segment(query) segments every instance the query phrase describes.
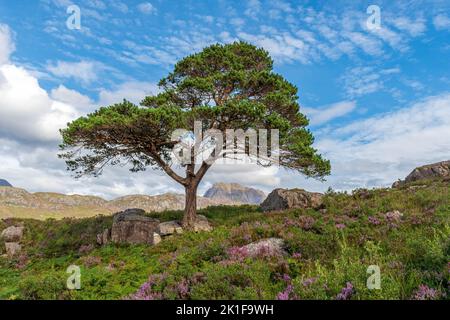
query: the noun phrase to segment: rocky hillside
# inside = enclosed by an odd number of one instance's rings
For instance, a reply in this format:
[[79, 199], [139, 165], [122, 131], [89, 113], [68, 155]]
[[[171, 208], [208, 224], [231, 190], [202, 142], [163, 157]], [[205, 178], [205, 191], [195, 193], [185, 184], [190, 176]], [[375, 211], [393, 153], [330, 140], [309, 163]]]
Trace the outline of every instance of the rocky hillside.
[[12, 187], [12, 186], [7, 180], [1, 179], [0, 180], [0, 187]]
[[208, 189], [204, 195], [205, 198], [212, 199], [219, 201], [229, 201], [244, 204], [259, 204], [265, 199], [266, 195], [263, 191], [256, 189], [243, 186], [239, 184], [233, 183], [216, 183], [209, 189]]
[[[55, 193], [47, 193], [43, 192], [31, 193], [23, 189], [8, 187], [0, 187], [0, 218], [33, 218], [38, 219], [72, 217], [88, 217], [100, 214], [110, 214], [130, 208], [139, 208], [149, 212], [158, 212], [166, 210], [181, 210], [184, 206], [184, 195], [171, 193], [160, 195], [151, 196], [145, 195], [131, 195], [122, 197], [109, 201], [95, 196], [67, 195]], [[198, 207], [203, 208], [211, 205], [228, 204], [232, 203], [228, 201], [221, 201], [199, 197], [198, 200]]]

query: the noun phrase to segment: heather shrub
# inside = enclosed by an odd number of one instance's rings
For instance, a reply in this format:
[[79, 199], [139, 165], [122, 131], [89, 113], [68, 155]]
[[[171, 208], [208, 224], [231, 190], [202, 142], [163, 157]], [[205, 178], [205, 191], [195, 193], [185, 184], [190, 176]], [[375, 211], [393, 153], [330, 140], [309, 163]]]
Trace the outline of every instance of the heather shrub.
[[66, 287], [66, 278], [63, 274], [59, 274], [52, 272], [36, 275], [29, 275], [26, 277], [24, 277], [19, 281], [18, 286], [21, 293], [21, 298], [25, 299], [36, 300], [53, 300], [66, 299], [70, 298], [70, 291]]

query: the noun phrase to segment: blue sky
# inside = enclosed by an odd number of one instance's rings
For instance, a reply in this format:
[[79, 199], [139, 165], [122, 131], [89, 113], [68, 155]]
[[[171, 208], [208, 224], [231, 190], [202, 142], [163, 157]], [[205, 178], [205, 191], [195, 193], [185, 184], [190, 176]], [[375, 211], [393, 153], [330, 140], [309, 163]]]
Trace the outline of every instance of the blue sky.
[[[156, 172], [132, 177], [122, 169], [112, 169], [101, 178], [73, 181], [55, 156], [58, 139], [57, 128], [72, 118], [125, 98], [138, 102], [146, 95], [157, 91], [156, 82], [168, 73], [177, 60], [210, 44], [244, 40], [263, 47], [270, 52], [275, 62], [275, 69], [298, 87], [301, 108], [311, 119], [311, 129], [317, 137], [316, 146], [324, 155], [332, 160], [333, 174], [326, 183], [319, 183], [282, 170], [263, 170], [255, 168], [218, 168], [206, 177], [203, 190], [213, 182], [231, 180], [254, 185], [268, 191], [277, 186], [291, 187], [298, 186], [322, 191], [329, 186], [339, 189], [385, 186], [408, 173], [416, 165], [450, 158], [449, 128], [450, 122], [450, 1], [269, 1], [257, 0], [241, 1], [119, 1], [56, 0], [26, 1], [0, 0], [0, 93], [6, 97], [0, 104], [0, 159], [4, 164], [0, 169], [0, 178], [6, 178], [16, 185], [35, 191], [51, 190], [72, 193], [93, 193], [110, 197], [132, 193], [157, 193], [180, 190], [171, 180]], [[81, 30], [71, 30], [66, 26], [67, 8], [75, 3], [81, 12]], [[380, 10], [380, 26], [376, 29], [367, 28], [367, 7], [377, 5]]]

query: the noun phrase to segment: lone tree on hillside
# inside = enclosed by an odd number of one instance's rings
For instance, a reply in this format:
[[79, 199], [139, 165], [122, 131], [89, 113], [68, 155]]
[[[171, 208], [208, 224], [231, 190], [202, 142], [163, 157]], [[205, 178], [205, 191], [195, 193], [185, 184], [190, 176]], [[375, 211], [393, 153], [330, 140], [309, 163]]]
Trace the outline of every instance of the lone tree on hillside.
[[[203, 131], [211, 129], [224, 131], [229, 128], [246, 130], [273, 129], [279, 130], [278, 150], [263, 149], [266, 153], [277, 152], [279, 165], [299, 172], [309, 177], [321, 178], [330, 173], [330, 162], [321, 157], [312, 146], [314, 139], [307, 127], [308, 119], [299, 112], [297, 88], [280, 75], [273, 72], [273, 61], [265, 50], [243, 42], [236, 42], [228, 45], [215, 44], [183, 59], [176, 64], [173, 71], [159, 82], [161, 93], [145, 97], [140, 106], [127, 101], [97, 110], [68, 124], [67, 128], [61, 130], [63, 140], [60, 157], [65, 160], [69, 170], [74, 172], [77, 177], [84, 175], [99, 175], [106, 165], [129, 164], [132, 172], [142, 171], [149, 167], [162, 170], [185, 188], [186, 200], [183, 227], [192, 228], [196, 220], [197, 187], [215, 160], [226, 156], [226, 152], [214, 151], [208, 159], [197, 164], [193, 161], [186, 161], [179, 164], [186, 175], [182, 175], [174, 167], [175, 148], [184, 138], [173, 139], [173, 133], [177, 128], [193, 133], [195, 121], [201, 121]], [[262, 165], [270, 165], [274, 163], [257, 162]], [[197, 156], [192, 152], [190, 156], [192, 160]]]

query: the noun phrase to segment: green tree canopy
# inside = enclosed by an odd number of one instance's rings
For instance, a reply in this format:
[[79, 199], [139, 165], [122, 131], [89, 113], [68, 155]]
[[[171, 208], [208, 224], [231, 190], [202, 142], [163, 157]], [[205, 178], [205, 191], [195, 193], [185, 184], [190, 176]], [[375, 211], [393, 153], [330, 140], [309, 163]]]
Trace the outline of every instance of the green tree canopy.
[[196, 193], [198, 185], [212, 164], [204, 161], [196, 166], [195, 162], [181, 164], [185, 171], [184, 175], [179, 174], [173, 165], [174, 156], [173, 151], [179, 140], [173, 140], [172, 133], [177, 129], [193, 130], [195, 121], [202, 121], [203, 130], [216, 129], [223, 132], [227, 129], [279, 129], [279, 165], [297, 171], [309, 177], [321, 178], [330, 173], [330, 163], [319, 155], [313, 147], [314, 137], [307, 128], [308, 120], [300, 111], [297, 94], [298, 89], [273, 70], [273, 62], [267, 51], [244, 42], [236, 42], [231, 44], [216, 44], [183, 59], [176, 64], [173, 71], [159, 82], [161, 92], [152, 96], [145, 97], [139, 106], [127, 101], [102, 108], [86, 116], [69, 123], [61, 132], [63, 139], [60, 157], [65, 159], [69, 170], [75, 172], [76, 176], [100, 174], [106, 165], [129, 164], [132, 172], [142, 171], [149, 167], [161, 169], [186, 189], [186, 206], [183, 224], [187, 227], [192, 226], [196, 218]]

